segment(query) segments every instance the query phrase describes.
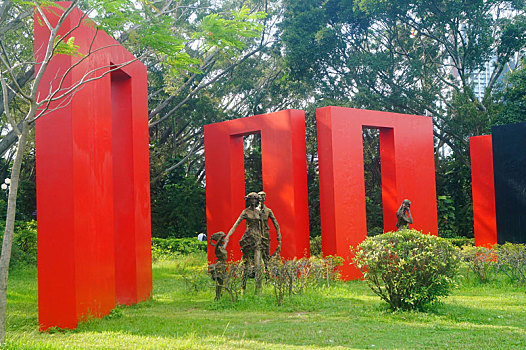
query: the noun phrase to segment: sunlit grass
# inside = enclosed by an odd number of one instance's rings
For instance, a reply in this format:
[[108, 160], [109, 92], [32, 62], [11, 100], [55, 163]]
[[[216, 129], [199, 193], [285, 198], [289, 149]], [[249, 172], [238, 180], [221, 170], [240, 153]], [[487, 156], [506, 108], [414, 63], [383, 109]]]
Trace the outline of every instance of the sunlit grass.
[[156, 262], [153, 269], [154, 283], [153, 298], [146, 302], [128, 307], [120, 307], [103, 319], [93, 319], [79, 325], [76, 330], [38, 333], [37, 298], [37, 276], [35, 267], [12, 272], [8, 292], [8, 349], [274, 349], [404, 348], [511, 349], [526, 348], [526, 289], [503, 283], [497, 285], [481, 285], [470, 282], [461, 283], [452, 296], [425, 312], [392, 312], [360, 281], [338, 283], [331, 287], [311, 290], [304, 294], [285, 298], [282, 306], [277, 307], [271, 288], [265, 289], [261, 298], [253, 297], [253, 285], [249, 285], [247, 294], [233, 305], [226, 296], [219, 302], [213, 302], [213, 285], [205, 273], [206, 259], [205, 255], [191, 255], [171, 261]]

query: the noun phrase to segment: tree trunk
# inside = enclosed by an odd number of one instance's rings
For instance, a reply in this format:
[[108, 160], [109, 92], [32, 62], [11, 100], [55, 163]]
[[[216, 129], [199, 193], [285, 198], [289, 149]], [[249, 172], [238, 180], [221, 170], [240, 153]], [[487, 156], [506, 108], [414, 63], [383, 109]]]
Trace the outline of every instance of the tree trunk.
[[22, 162], [26, 146], [29, 129], [28, 123], [24, 121], [22, 124], [21, 133], [18, 138], [18, 145], [11, 174], [11, 183], [9, 188], [8, 203], [6, 221], [0, 261], [0, 344], [5, 344], [6, 322], [6, 305], [7, 287], [9, 267], [15, 222], [16, 206], [17, 193]]

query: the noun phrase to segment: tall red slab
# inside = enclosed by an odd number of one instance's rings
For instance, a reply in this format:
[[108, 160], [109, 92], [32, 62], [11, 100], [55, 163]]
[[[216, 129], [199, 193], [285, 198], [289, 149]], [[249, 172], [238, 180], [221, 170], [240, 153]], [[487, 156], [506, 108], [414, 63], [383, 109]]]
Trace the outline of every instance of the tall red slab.
[[[39, 86], [40, 98], [47, 96], [51, 85], [55, 88], [68, 69], [83, 60], [65, 76], [65, 88], [76, 85], [90, 71], [90, 77], [102, 77], [86, 84], [74, 94], [71, 100], [54, 102], [50, 107], [61, 107], [36, 120], [39, 299], [39, 322], [41, 331], [53, 327], [74, 328], [79, 320], [89, 317], [98, 317], [108, 313], [118, 303], [130, 304], [149, 298], [151, 291], [150, 212], [146, 67], [112, 38], [88, 23], [83, 23], [70, 33], [83, 54], [87, 55], [90, 44], [95, 52], [86, 58], [58, 55], [52, 59]], [[42, 61], [49, 31], [42, 21], [35, 20], [35, 60]], [[63, 34], [79, 24], [83, 14], [77, 8], [67, 19], [61, 30]], [[46, 14], [50, 22], [55, 25], [62, 10], [53, 7]], [[111, 68], [129, 62], [120, 69], [110, 73]]]
[[492, 135], [470, 137], [470, 151], [471, 161], [472, 183], [473, 210], [475, 243], [476, 246], [482, 246], [490, 248], [497, 243], [496, 209], [495, 204], [495, 191], [493, 161]]
[[317, 110], [317, 115], [322, 245], [324, 255], [337, 255], [343, 257], [345, 261], [341, 271], [343, 279], [357, 279], [362, 275], [352, 263], [351, 247], [355, 247], [363, 241], [367, 235], [364, 172], [362, 134], [364, 128], [378, 128], [380, 132], [380, 145], [384, 231], [396, 230], [396, 212], [402, 201], [407, 198], [412, 201], [411, 211], [414, 219], [414, 225], [409, 226], [425, 233], [438, 234], [432, 119], [428, 117], [337, 107], [324, 107]]
[[[310, 255], [308, 218], [305, 130], [304, 112], [299, 110], [286, 110], [277, 112], [222, 122], [205, 126], [205, 151], [207, 231], [209, 235], [218, 231], [228, 232], [245, 206], [244, 198], [245, 194], [243, 144], [243, 136], [257, 132], [261, 133], [263, 190], [267, 193], [266, 205], [272, 209], [279, 223], [282, 236], [281, 256], [285, 258], [303, 257]], [[241, 258], [239, 240], [247, 227], [242, 223], [230, 239], [228, 248], [230, 260], [237, 260]], [[271, 224], [271, 252], [276, 248], [275, 231]], [[216, 260], [213, 251], [209, 245], [208, 255], [210, 263]]]

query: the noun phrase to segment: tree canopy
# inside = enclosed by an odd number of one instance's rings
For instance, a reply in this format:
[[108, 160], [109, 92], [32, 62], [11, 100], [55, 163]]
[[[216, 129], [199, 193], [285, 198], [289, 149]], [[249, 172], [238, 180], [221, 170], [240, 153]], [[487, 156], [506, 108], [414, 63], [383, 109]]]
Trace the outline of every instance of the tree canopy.
[[[185, 212], [189, 198], [195, 199], [195, 206], [203, 205], [206, 179], [204, 172], [203, 129], [205, 124], [290, 108], [306, 109], [307, 150], [311, 235], [319, 235], [319, 210], [315, 109], [328, 104], [432, 116], [434, 125], [440, 229], [443, 235], [472, 235], [469, 136], [489, 133], [492, 125], [524, 121], [525, 72], [524, 61], [526, 25], [524, 0], [444, 1], [314, 0], [210, 0], [114, 1], [87, 0], [77, 2], [98, 26], [109, 33], [145, 63], [148, 69], [153, 235], [174, 236], [193, 235], [205, 226], [204, 212], [196, 210], [190, 221], [176, 215]], [[47, 6], [55, 2], [10, 0], [0, 5], [0, 53], [7, 90], [2, 92], [0, 152], [4, 155], [0, 169], [8, 176], [17, 138], [4, 110], [7, 105], [14, 122], [20, 122], [29, 109], [28, 104], [13, 91], [29, 91], [34, 81], [32, 34], [33, 5]], [[371, 233], [381, 227], [381, 184], [377, 136], [373, 130], [364, 132], [364, 150], [368, 221]], [[19, 218], [29, 218], [34, 210], [34, 167], [32, 135], [22, 170], [21, 192], [24, 204], [18, 208]], [[254, 187], [261, 182], [259, 150], [256, 142], [246, 149], [247, 185]], [[475, 77], [490, 67], [487, 86], [481, 94], [475, 90]], [[75, 41], [60, 42], [57, 53], [75, 54]], [[168, 226], [166, 219], [179, 222]]]

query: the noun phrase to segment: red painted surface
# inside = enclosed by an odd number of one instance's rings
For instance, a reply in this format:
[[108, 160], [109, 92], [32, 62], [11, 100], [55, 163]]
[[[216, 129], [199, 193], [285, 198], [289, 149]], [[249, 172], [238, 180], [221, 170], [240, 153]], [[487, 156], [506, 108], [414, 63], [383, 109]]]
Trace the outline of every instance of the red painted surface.
[[476, 246], [484, 246], [490, 248], [497, 243], [496, 210], [495, 205], [495, 188], [494, 181], [493, 160], [492, 135], [470, 137], [471, 170], [472, 174], [472, 186], [473, 208], [475, 243]]
[[[91, 316], [98, 317], [108, 313], [118, 303], [134, 303], [149, 298], [151, 291], [150, 212], [146, 66], [136, 61], [119, 70], [87, 84], [77, 92], [69, 103], [59, 102], [50, 107], [66, 106], [43, 116], [36, 123], [39, 298], [39, 322], [41, 331], [52, 327], [75, 328], [78, 321]], [[90, 69], [101, 68], [93, 77], [109, 71], [111, 65], [124, 63], [136, 59], [105, 32], [98, 31], [93, 42], [93, 50], [109, 46], [91, 55], [66, 75], [65, 87], [75, 85]], [[51, 85], [56, 86], [69, 67], [79, 61], [79, 57], [57, 55], [51, 61], [39, 86], [39, 96], [46, 96]], [[84, 24], [71, 33], [82, 53], [86, 54], [96, 32], [93, 26]], [[37, 62], [42, 59], [49, 34], [48, 28], [35, 19], [35, 57]], [[83, 13], [76, 9], [68, 18], [61, 30], [63, 34], [78, 23]], [[59, 10], [55, 8], [47, 14], [52, 24], [57, 23]]]
[[412, 201], [411, 211], [415, 222], [410, 227], [435, 235], [438, 233], [432, 119], [428, 117], [337, 107], [325, 107], [317, 110], [318, 145], [320, 188], [320, 202], [322, 233], [322, 246], [324, 255], [336, 255], [344, 257], [345, 263], [341, 269], [342, 279], [356, 279], [361, 277], [361, 273], [351, 264], [352, 257], [350, 246], [355, 247], [367, 237], [362, 133], [364, 128], [378, 128], [380, 132], [380, 143], [384, 230], [389, 231], [396, 230], [396, 212], [404, 198]]
[[[282, 237], [281, 257], [288, 258], [310, 256], [308, 221], [305, 128], [304, 112], [297, 110], [286, 110], [277, 112], [222, 122], [205, 126], [205, 150], [207, 230], [209, 235], [218, 231], [228, 232], [245, 206], [244, 158], [243, 154], [243, 136], [257, 132], [261, 133], [263, 189], [267, 194], [266, 205], [273, 210], [280, 226]], [[230, 239], [228, 247], [229, 259], [236, 260], [242, 258], [238, 242], [247, 227], [243, 222]], [[271, 253], [277, 245], [273, 225], [270, 223]], [[213, 251], [209, 245], [208, 254], [210, 263], [216, 261]]]

